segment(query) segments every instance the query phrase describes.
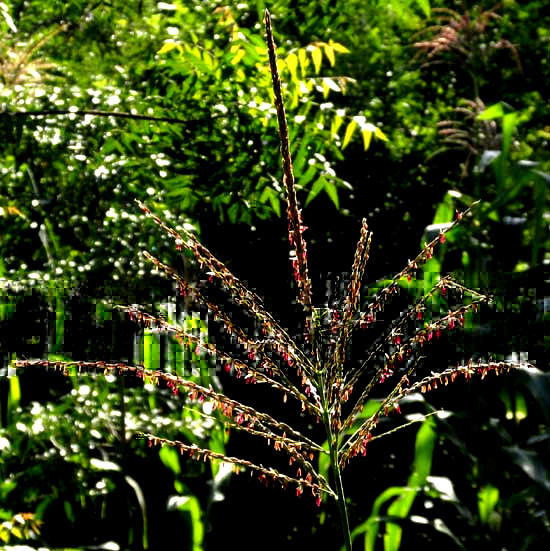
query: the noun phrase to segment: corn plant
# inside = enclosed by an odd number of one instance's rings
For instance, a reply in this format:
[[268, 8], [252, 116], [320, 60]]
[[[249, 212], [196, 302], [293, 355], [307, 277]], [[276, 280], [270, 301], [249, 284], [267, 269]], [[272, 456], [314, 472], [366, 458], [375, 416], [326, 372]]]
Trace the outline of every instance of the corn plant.
[[[290, 256], [299, 307], [304, 318], [295, 335], [286, 330], [268, 310], [260, 297], [243, 283], [190, 232], [175, 230], [140, 201], [136, 203], [144, 214], [173, 240], [176, 250], [190, 253], [204, 273], [204, 281], [192, 284], [177, 270], [149, 252], [143, 253], [156, 269], [175, 282], [175, 286], [185, 301], [207, 308], [211, 321], [227, 332], [229, 346], [221, 346], [137, 305], [120, 307], [134, 320], [147, 328], [170, 334], [181, 344], [212, 356], [224, 372], [252, 385], [264, 385], [279, 394], [282, 402], [301, 411], [324, 429], [326, 447], [304, 431], [268, 413], [173, 373], [124, 363], [76, 361], [15, 360], [15, 367], [45, 366], [70, 374], [97, 370], [113, 375], [134, 375], [145, 382], [163, 385], [191, 400], [210, 404], [209, 411], [221, 413], [227, 428], [247, 432], [288, 457], [289, 468], [285, 471], [150, 433], [140, 433], [150, 446], [172, 446], [191, 459], [230, 464], [235, 472], [248, 471], [263, 483], [291, 490], [297, 495], [309, 494], [318, 506], [332, 499], [336, 502], [340, 515], [344, 546], [351, 551], [351, 537], [341, 472], [352, 459], [365, 454], [370, 441], [385, 435], [375, 430], [381, 418], [400, 411], [400, 401], [410, 393], [431, 391], [458, 379], [503, 372], [527, 365], [518, 362], [470, 361], [425, 375], [421, 368], [426, 348], [444, 332], [458, 330], [472, 311], [490, 300], [489, 296], [467, 288], [450, 276], [442, 277], [405, 311], [389, 323], [382, 323], [381, 314], [400, 288], [412, 280], [453, 228], [471, 216], [471, 208], [457, 213], [454, 221], [446, 226], [411, 260], [371, 296], [361, 300], [362, 281], [371, 249], [372, 235], [366, 220], [362, 221], [352, 267], [342, 299], [334, 306], [317, 307], [314, 303], [302, 214], [297, 197], [290, 150], [289, 138], [270, 16], [266, 10], [265, 17], [266, 36], [280, 139], [284, 188], [286, 192]], [[351, 341], [382, 325], [386, 327], [358, 361], [351, 355]], [[234, 306], [240, 307], [255, 326], [254, 333], [238, 323], [219, 302], [220, 291], [224, 291]], [[388, 389], [375, 412], [366, 418], [360, 413], [377, 388]], [[459, 298], [459, 305], [438, 316], [432, 313], [434, 303], [451, 304], [451, 297]], [[330, 474], [325, 477], [317, 466], [320, 455], [330, 464]]]

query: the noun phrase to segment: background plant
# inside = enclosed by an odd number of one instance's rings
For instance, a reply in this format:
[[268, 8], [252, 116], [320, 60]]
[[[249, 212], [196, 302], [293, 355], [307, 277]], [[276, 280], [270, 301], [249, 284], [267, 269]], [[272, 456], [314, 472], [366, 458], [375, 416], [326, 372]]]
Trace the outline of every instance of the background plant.
[[[38, 119], [2, 117], [3, 170], [1, 184], [2, 258], [10, 285], [3, 301], [12, 318], [2, 323], [1, 350], [5, 359], [15, 350], [30, 357], [44, 357], [47, 333], [65, 326], [74, 357], [88, 357], [97, 350], [100, 358], [133, 358], [132, 329], [125, 327], [116, 339], [96, 329], [96, 306], [83, 308], [83, 296], [94, 294], [104, 302], [149, 302], [151, 289], [163, 298], [170, 289], [149, 278], [149, 268], [133, 251], [161, 244], [143, 231], [142, 221], [129, 204], [135, 195], [145, 200], [147, 187], [162, 189], [154, 174], [162, 169], [171, 174], [170, 166], [160, 168], [150, 155], [164, 143], [175, 123], [122, 118], [75, 115], [51, 115], [46, 125]], [[467, 178], [463, 176], [464, 151], [452, 151], [432, 156], [442, 146], [435, 123], [449, 118], [461, 98], [472, 98], [471, 81], [449, 63], [423, 68], [411, 63], [417, 31], [431, 23], [423, 18], [429, 13], [416, 2], [334, 2], [318, 4], [281, 1], [274, 8], [283, 47], [296, 48], [312, 42], [340, 42], [351, 52], [337, 56], [337, 73], [354, 79], [345, 96], [330, 93], [332, 103], [381, 127], [391, 141], [372, 143], [366, 156], [360, 139], [350, 142], [341, 161], [328, 158], [337, 174], [353, 186], [352, 196], [340, 193], [340, 210], [335, 210], [322, 192], [308, 207], [308, 234], [313, 274], [348, 270], [352, 250], [340, 245], [356, 240], [356, 221], [366, 214], [377, 232], [370, 267], [371, 281], [389, 272], [417, 248], [426, 220], [448, 222], [478, 195], [475, 186], [494, 192], [493, 167], [487, 167], [481, 177], [472, 172], [478, 161], [472, 157]], [[34, 58], [56, 66], [47, 70], [41, 98], [32, 101], [18, 88], [19, 108], [124, 110], [199, 119], [186, 130], [185, 146], [192, 151], [194, 141], [210, 131], [210, 124], [181, 95], [169, 105], [153, 90], [154, 54], [171, 34], [166, 30], [168, 18], [175, 12], [158, 9], [155, 2], [136, 3], [37, 2], [5, 2], [17, 32], [2, 42], [31, 44], [65, 21], [70, 27], [47, 42]], [[494, 451], [511, 441], [544, 459], [543, 443], [534, 443], [543, 422], [535, 395], [526, 390], [528, 416], [519, 422], [506, 419], [507, 406], [497, 397], [500, 391], [515, 397], [517, 383], [510, 377], [510, 390], [500, 381], [493, 393], [476, 393], [475, 403], [492, 416], [465, 410], [461, 390], [445, 399], [456, 414], [446, 426], [455, 430], [452, 446], [438, 422], [438, 443], [434, 452], [434, 472], [453, 479], [458, 498], [475, 514], [475, 486], [497, 485], [505, 505], [501, 511], [505, 519], [523, 518], [534, 538], [544, 532], [543, 495], [533, 486], [528, 500], [521, 497], [531, 481], [518, 462], [504, 462], [509, 478], [496, 479], [479, 465], [492, 461]], [[523, 229], [499, 241], [507, 227], [488, 219], [476, 229], [475, 219], [464, 233], [459, 226], [448, 238], [460, 235], [449, 250], [446, 244], [435, 252], [447, 251], [438, 270], [464, 270], [468, 282], [476, 259], [481, 257], [487, 286], [496, 290], [497, 310], [481, 319], [482, 340], [474, 330], [454, 345], [459, 360], [463, 350], [476, 342], [478, 349], [526, 352], [545, 370], [543, 315], [543, 265], [504, 275], [493, 267], [530, 263], [532, 240]], [[516, 130], [511, 152], [516, 160], [538, 161], [541, 172], [547, 172], [547, 91], [547, 13], [544, 2], [506, 3], [487, 29], [487, 42], [509, 39], [518, 50], [523, 71], [520, 75], [508, 50], [497, 51], [478, 78], [492, 85], [482, 89], [485, 105], [503, 101], [529, 115]], [[169, 206], [180, 224], [192, 222], [208, 244], [254, 287], [260, 288], [285, 322], [295, 314], [282, 308], [291, 295], [279, 282], [287, 279], [286, 267], [271, 264], [271, 258], [286, 254], [281, 232], [273, 231], [273, 220], [262, 222], [253, 215], [254, 232], [248, 225], [221, 223], [206, 201], [199, 210], [182, 212], [174, 201]], [[412, 457], [402, 452], [394, 459], [392, 436], [369, 452], [380, 473], [366, 488], [362, 469], [348, 471], [351, 504], [372, 502], [385, 487], [407, 482]], [[280, 543], [288, 546], [311, 541], [317, 511], [270, 493], [261, 518], [250, 512], [250, 539], [261, 522], [286, 527], [276, 532], [290, 535]], [[532, 186], [527, 183], [501, 214], [533, 220]], [[45, 218], [51, 220], [59, 248], [56, 277], [46, 264], [47, 254], [39, 234]], [[212, 3], [200, 11], [191, 11], [175, 26], [213, 29], [218, 18]], [[488, 531], [474, 523], [458, 528], [456, 514], [437, 507], [447, 522], [471, 546]], [[263, 7], [253, 2], [232, 10], [239, 27], [253, 28]], [[229, 484], [233, 502], [263, 499], [266, 493], [252, 484], [245, 499], [242, 480]], [[503, 522], [497, 535], [517, 547], [525, 544], [524, 534], [513, 530], [514, 522]], [[474, 13], [492, 8], [493, 4], [456, 3], [443, 6]], [[221, 501], [212, 510], [218, 526], [224, 526], [231, 513]], [[315, 537], [329, 542], [332, 520], [330, 510]], [[116, 148], [103, 159], [100, 144], [114, 131]], [[409, 523], [406, 530], [428, 540], [431, 528]], [[24, 167], [30, 158], [39, 188], [37, 197]], [[226, 541], [231, 532], [223, 529], [207, 536], [210, 541]], [[43, 273], [49, 273], [53, 291], [38, 291]], [[93, 173], [101, 165], [116, 172], [104, 180]], [[140, 146], [140, 137], [162, 133], [163, 139]], [[23, 407], [33, 384], [30, 376], [22, 387]], [[477, 443], [469, 455], [462, 454], [464, 439]], [[154, 208], [161, 214], [166, 201], [157, 193]], [[70, 289], [55, 305], [55, 289]], [[358, 507], [355, 515], [358, 521], [371, 513]], [[278, 158], [275, 148], [270, 153], [274, 175]], [[68, 311], [52, 317], [63, 301]], [[323, 74], [330, 77], [329, 63], [324, 62]], [[502, 439], [495, 427], [507, 427]], [[467, 252], [470, 267], [461, 265]], [[10, 111], [16, 101], [5, 100]], [[311, 521], [296, 522], [306, 514]], [[447, 193], [460, 191], [462, 199]]]
[[[293, 252], [291, 256], [299, 303], [303, 306], [305, 317], [303, 345], [292, 339], [264, 308], [259, 298], [251, 292], [187, 230], [181, 234], [169, 227], [140, 202], [142, 212], [154, 220], [174, 241], [177, 250], [184, 248], [192, 252], [199, 265], [208, 267], [209, 279], [218, 278], [237, 304], [244, 307], [260, 324], [265, 339], [253, 340], [198, 288], [193, 289], [175, 270], [148, 253], [144, 255], [159, 269], [176, 281], [180, 294], [202, 302], [211, 314], [243, 348], [251, 363], [242, 360], [161, 317], [149, 314], [135, 306], [126, 308], [130, 316], [146, 326], [171, 332], [179, 342], [205, 350], [223, 363], [225, 372], [233, 371], [250, 383], [266, 383], [274, 389], [297, 400], [303, 411], [311, 414], [323, 423], [327, 438], [328, 450], [322, 448], [312, 440], [292, 427], [226, 396], [174, 374], [138, 367], [101, 362], [85, 362], [15, 361], [16, 366], [42, 365], [62, 368], [68, 374], [72, 365], [80, 369], [100, 368], [111, 374], [134, 373], [146, 382], [163, 382], [177, 395], [181, 389], [187, 391], [191, 399], [211, 399], [211, 410], [221, 409], [227, 418], [227, 425], [273, 442], [275, 449], [287, 452], [291, 462], [298, 465], [295, 477], [275, 469], [153, 434], [144, 434], [150, 444], [168, 444], [195, 459], [208, 459], [248, 469], [262, 481], [295, 487], [297, 497], [309, 488], [319, 506], [325, 494], [336, 498], [341, 517], [345, 547], [351, 549], [348, 517], [340, 471], [352, 457], [364, 452], [380, 417], [399, 410], [399, 400], [419, 389], [424, 392], [453, 381], [461, 374], [468, 379], [477, 372], [483, 376], [492, 371], [498, 372], [525, 365], [500, 362], [480, 362], [450, 368], [410, 382], [423, 358], [421, 349], [444, 331], [465, 323], [465, 315], [487, 300], [486, 296], [465, 288], [448, 277], [441, 279], [424, 297], [392, 323], [380, 339], [372, 344], [366, 359], [354, 368], [344, 370], [347, 349], [355, 324], [360, 330], [375, 322], [377, 312], [382, 312], [402, 277], [410, 280], [420, 264], [432, 258], [434, 245], [446, 242], [445, 234], [469, 212], [458, 213], [456, 222], [443, 230], [367, 304], [364, 311], [356, 315], [363, 272], [368, 259], [372, 235], [364, 220], [346, 295], [340, 308], [318, 309], [313, 306], [302, 220], [296, 197], [286, 122], [269, 15], [266, 11], [267, 38], [283, 158], [284, 184], [287, 193], [289, 238]], [[448, 314], [417, 327], [434, 293], [447, 297], [450, 289], [456, 290], [461, 299], [465, 293], [473, 296], [470, 302], [454, 309], [450, 307]], [[375, 384], [394, 377], [398, 379], [373, 414], [359, 424], [350, 437], [341, 439], [341, 434], [357, 420]], [[317, 453], [328, 453], [334, 488], [310, 463]], [[367, 383], [363, 392], [353, 399], [350, 411], [342, 416], [342, 406], [349, 398], [354, 388], [366, 376]], [[392, 529], [387, 537], [400, 540], [400, 533]], [[271, 354], [286, 362], [290, 369], [282, 366]], [[427, 460], [419, 463], [419, 469], [426, 469]]]

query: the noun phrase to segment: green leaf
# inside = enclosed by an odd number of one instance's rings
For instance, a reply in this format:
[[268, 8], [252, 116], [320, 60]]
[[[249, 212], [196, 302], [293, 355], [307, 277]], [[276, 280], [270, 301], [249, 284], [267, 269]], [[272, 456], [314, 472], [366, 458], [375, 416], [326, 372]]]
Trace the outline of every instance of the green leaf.
[[75, 517], [71, 503], [67, 500], [64, 500], [63, 504], [65, 512], [67, 519], [72, 523], [76, 522], [75, 521]]
[[143, 364], [146, 370], [151, 370], [160, 369], [160, 337], [158, 333], [146, 328], [144, 332], [142, 340], [143, 344]]
[[489, 120], [503, 117], [507, 113], [513, 112], [511, 106], [504, 102], [499, 102], [488, 107], [484, 110], [477, 116], [477, 120]]
[[491, 485], [487, 485], [479, 490], [477, 498], [478, 500], [478, 508], [480, 519], [483, 524], [488, 524], [491, 513], [494, 511], [499, 499], [499, 489]]
[[175, 476], [177, 476], [181, 473], [181, 469], [179, 455], [174, 448], [167, 446], [163, 446], [159, 451], [159, 456], [163, 464], [174, 473]]
[[508, 159], [509, 152], [511, 146], [513, 133], [515, 132], [518, 123], [519, 113], [517, 112], [505, 114], [502, 120], [502, 153], [501, 160]]
[[350, 123], [348, 125], [346, 129], [346, 130], [342, 144], [342, 149], [345, 149], [349, 143], [352, 137], [354, 132], [358, 125], [356, 121], [352, 119]]
[[391, 487], [382, 492], [375, 501], [369, 518], [363, 523], [353, 530], [351, 536], [352, 540], [358, 535], [364, 532], [364, 543], [365, 551], [375, 551], [376, 541], [380, 521], [382, 520], [380, 512], [382, 507], [386, 502], [395, 497], [411, 491], [410, 489], [402, 486], [397, 487]]
[[381, 140], [384, 141], [389, 141], [388, 137], [385, 134], [379, 127], [375, 127], [374, 133], [376, 138]]
[[[433, 452], [437, 438], [437, 434], [435, 430], [435, 424], [432, 418], [428, 418], [422, 424], [417, 434], [415, 445], [415, 456], [413, 464], [414, 471], [409, 479], [408, 485], [409, 491], [404, 493], [393, 502], [388, 509], [388, 516], [404, 519], [408, 516], [419, 489], [426, 484], [429, 475], [431, 471]], [[388, 521], [386, 527], [386, 531], [384, 537], [384, 547], [385, 551], [398, 551], [401, 543], [402, 529], [400, 525], [394, 522]]]
[[[306, 199], [304, 206], [307, 206], [325, 187], [326, 182], [323, 176], [320, 176], [313, 185], [311, 190]], [[309, 167], [312, 168], [314, 167]]]
[[548, 473], [545, 465], [539, 456], [535, 451], [521, 449], [520, 447], [515, 446], [504, 448], [504, 449], [518, 466], [522, 469], [527, 476], [538, 484], [547, 491], [550, 491], [550, 481], [548, 478]]
[[[318, 171], [315, 165], [309, 165], [307, 169], [304, 173], [299, 176], [297, 183], [301, 188], [305, 188], [313, 178], [317, 175]], [[310, 200], [314, 198], [312, 197]]]
[[[434, 256], [424, 264], [423, 272], [424, 292], [426, 294], [431, 291], [434, 286], [441, 277], [441, 261]], [[432, 299], [432, 303], [435, 308], [438, 303], [438, 295]]]
[[9, 383], [9, 391], [7, 403], [7, 411], [8, 417], [10, 422], [13, 422], [15, 419], [16, 410], [19, 405], [21, 398], [21, 391], [19, 377], [20, 376], [14, 375], [8, 377]]
[[231, 64], [234, 65], [238, 64], [244, 57], [246, 53], [247, 52], [243, 49], [239, 49], [235, 54], [231, 60]]
[[204, 525], [202, 519], [202, 513], [199, 500], [194, 496], [188, 495], [181, 497], [178, 496], [176, 506], [178, 510], [186, 514], [188, 523], [191, 530], [191, 535], [192, 551], [202, 551], [203, 547], [204, 529]]
[[296, 83], [298, 80], [297, 73], [298, 61], [298, 57], [293, 53], [292, 53], [287, 56], [285, 61], [291, 75], [292, 80]]
[[163, 54], [167, 53], [178, 47], [177, 43], [173, 41], [166, 41], [162, 46], [156, 53], [160, 55]]
[[2, 3], [0, 3], [0, 11], [1, 11], [5, 21], [8, 26], [13, 33], [17, 33], [17, 27], [16, 27], [12, 18], [9, 13], [8, 13], [6, 4]]
[[327, 181], [325, 178], [325, 185], [324, 189], [327, 194], [337, 209], [339, 208], [339, 203], [338, 192], [336, 184], [332, 181]]
[[[210, 435], [209, 444], [209, 449], [214, 452], [222, 454], [225, 454], [225, 450], [226, 436], [225, 429], [221, 426], [216, 426], [212, 431]], [[215, 478], [218, 473], [220, 469], [220, 465], [218, 461], [210, 461], [210, 464], [213, 478]]]
[[326, 44], [323, 44], [323, 47], [325, 54], [329, 61], [331, 66], [335, 66], [335, 60], [334, 49], [332, 45], [328, 44], [324, 43]]
[[302, 75], [304, 76], [306, 74], [306, 70], [309, 63], [307, 56], [307, 52], [305, 48], [300, 48], [298, 51], [298, 57], [300, 65]]
[[447, 191], [443, 199], [437, 207], [436, 212], [433, 219], [432, 224], [443, 224], [448, 223], [453, 221], [455, 216], [453, 196], [454, 192], [451, 193]]
[[364, 151], [368, 150], [370, 145], [373, 133], [370, 129], [366, 128], [365, 128], [361, 130], [362, 137], [363, 139]]
[[340, 53], [350, 53], [350, 50], [340, 43], [336, 42], [333, 42], [331, 38], [329, 41], [329, 45], [336, 51]]
[[334, 118], [331, 125], [331, 134], [335, 135], [336, 134], [337, 134], [339, 129], [343, 122], [343, 118], [337, 111], [335, 114]]
[[316, 75], [320, 72], [322, 60], [322, 53], [321, 49], [316, 46], [311, 45], [307, 47], [310, 52], [313, 60], [315, 70]]
[[417, 434], [415, 446], [415, 456], [413, 466], [418, 478], [417, 482], [421, 485], [425, 484], [428, 477], [431, 471], [433, 452], [437, 438], [437, 434], [435, 430], [435, 422], [431, 417], [424, 421]]
[[[388, 508], [388, 518], [405, 519], [408, 515], [418, 492], [417, 488], [408, 488], [409, 491], [402, 493]], [[398, 551], [401, 543], [402, 529], [400, 525], [395, 522], [388, 520], [386, 524], [386, 530], [384, 536], [384, 551]]]
[[430, 1], [428, 0], [416, 0], [416, 2], [419, 6], [423, 12], [426, 17], [429, 18], [431, 14], [431, 10]]
[[262, 192], [260, 196], [260, 202], [265, 203], [269, 202], [269, 203], [276, 214], [279, 218], [281, 216], [280, 207], [280, 200], [279, 195], [272, 187], [266, 186]]

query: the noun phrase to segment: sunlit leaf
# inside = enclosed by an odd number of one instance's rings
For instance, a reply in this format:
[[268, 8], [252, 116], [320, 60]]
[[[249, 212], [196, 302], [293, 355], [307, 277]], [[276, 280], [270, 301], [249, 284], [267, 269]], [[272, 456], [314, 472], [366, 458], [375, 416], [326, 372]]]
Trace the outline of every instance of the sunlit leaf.
[[175, 449], [171, 447], [166, 446], [159, 449], [159, 456], [163, 464], [173, 472], [175, 476], [179, 475], [181, 471], [179, 455]]
[[177, 43], [173, 41], [166, 41], [162, 46], [156, 53], [160, 55], [160, 54], [164, 54], [169, 52], [178, 47]]
[[286, 57], [286, 64], [288, 68], [291, 75], [292, 80], [296, 82], [298, 80], [297, 75], [298, 57], [293, 52]]
[[326, 56], [330, 62], [331, 66], [335, 66], [335, 59], [334, 50], [333, 46], [325, 43], [324, 45], [323, 43], [323, 48]]
[[368, 129], [363, 129], [361, 132], [363, 140], [364, 150], [368, 150], [370, 145], [373, 133], [373, 132]]
[[343, 122], [343, 118], [337, 111], [332, 122], [331, 127], [331, 132], [333, 135], [338, 133], [338, 131]]
[[350, 50], [343, 45], [337, 42], [333, 42], [331, 38], [328, 43], [334, 50], [340, 53], [350, 53]]
[[317, 74], [320, 72], [322, 60], [322, 54], [321, 49], [315, 46], [311, 45], [307, 47], [311, 54], [315, 69], [315, 71]]
[[0, 11], [6, 23], [10, 29], [13, 33], [17, 33], [17, 27], [16, 27], [12, 18], [9, 13], [8, 13], [6, 4], [2, 3], [0, 3]]
[[489, 120], [503, 117], [505, 114], [513, 112], [513, 108], [505, 102], [499, 102], [492, 105], [483, 110], [477, 117], [477, 120]]
[[307, 53], [305, 48], [300, 48], [298, 51], [298, 57], [301, 69], [302, 75], [306, 75], [306, 70], [309, 63], [307, 56]]
[[239, 49], [232, 59], [231, 62], [231, 64], [235, 65], [239, 63], [242, 60], [246, 53], [244, 49]]
[[191, 529], [192, 551], [201, 551], [202, 549], [204, 534], [204, 525], [202, 519], [202, 512], [199, 500], [195, 496], [189, 495], [187, 496], [177, 496], [177, 502], [175, 505], [179, 511], [187, 514], [189, 526]]
[[435, 430], [435, 424], [432, 418], [428, 418], [421, 426], [417, 434], [415, 446], [414, 470], [418, 477], [418, 484], [425, 484], [428, 476], [430, 474], [434, 447], [437, 440], [437, 433]]
[[342, 149], [344, 149], [349, 143], [352, 138], [354, 132], [358, 125], [356, 121], [355, 120], [351, 120], [346, 129], [344, 137], [342, 144]]
[[417, 3], [423, 12], [425, 16], [425, 17], [429, 18], [431, 14], [431, 10], [430, 1], [428, 0], [416, 0]]
[[389, 141], [388, 137], [384, 134], [384, 133], [379, 127], [375, 127], [374, 133], [376, 138], [377, 138], [384, 141]]
[[325, 186], [325, 191], [337, 209], [339, 208], [339, 203], [338, 192], [337, 187], [335, 183], [331, 181], [326, 181]]
[[328, 77], [324, 77], [322, 80], [323, 84], [323, 86], [325, 85], [331, 90], [336, 92], [340, 92], [341, 91], [339, 86], [338, 85], [333, 79]]
[[483, 524], [488, 524], [489, 518], [491, 514], [494, 510], [499, 500], [499, 489], [491, 485], [487, 485], [479, 490], [477, 498], [478, 500], [478, 508], [480, 519]]

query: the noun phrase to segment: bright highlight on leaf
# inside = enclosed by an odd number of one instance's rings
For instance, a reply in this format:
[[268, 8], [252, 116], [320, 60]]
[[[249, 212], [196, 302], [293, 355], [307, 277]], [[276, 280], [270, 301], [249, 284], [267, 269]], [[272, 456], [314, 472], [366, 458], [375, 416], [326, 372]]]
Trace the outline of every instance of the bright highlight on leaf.
[[298, 58], [293, 52], [286, 57], [286, 64], [291, 74], [291, 78], [294, 80], [298, 80], [297, 74]]
[[377, 127], [371, 123], [367, 122], [365, 116], [354, 116], [347, 127], [342, 144], [342, 149], [345, 149], [351, 140], [356, 129], [359, 128], [362, 136], [364, 149], [365, 151], [369, 149], [373, 135], [378, 139], [384, 141], [388, 141], [387, 136]]
[[315, 46], [311, 45], [307, 47], [311, 54], [315, 68], [315, 73], [319, 73], [321, 69], [322, 58], [322, 54], [321, 49]]
[[181, 51], [181, 46], [179, 46], [176, 42], [172, 41], [166, 41], [162, 46], [157, 52], [159, 55], [167, 53], [177, 48]]
[[239, 63], [244, 57], [246, 53], [244, 49], [238, 49], [237, 52], [231, 61], [231, 64], [235, 65]]
[[342, 149], [344, 149], [349, 143], [350, 142], [354, 132], [358, 125], [356, 121], [352, 119], [348, 125], [347, 126], [342, 144]]

